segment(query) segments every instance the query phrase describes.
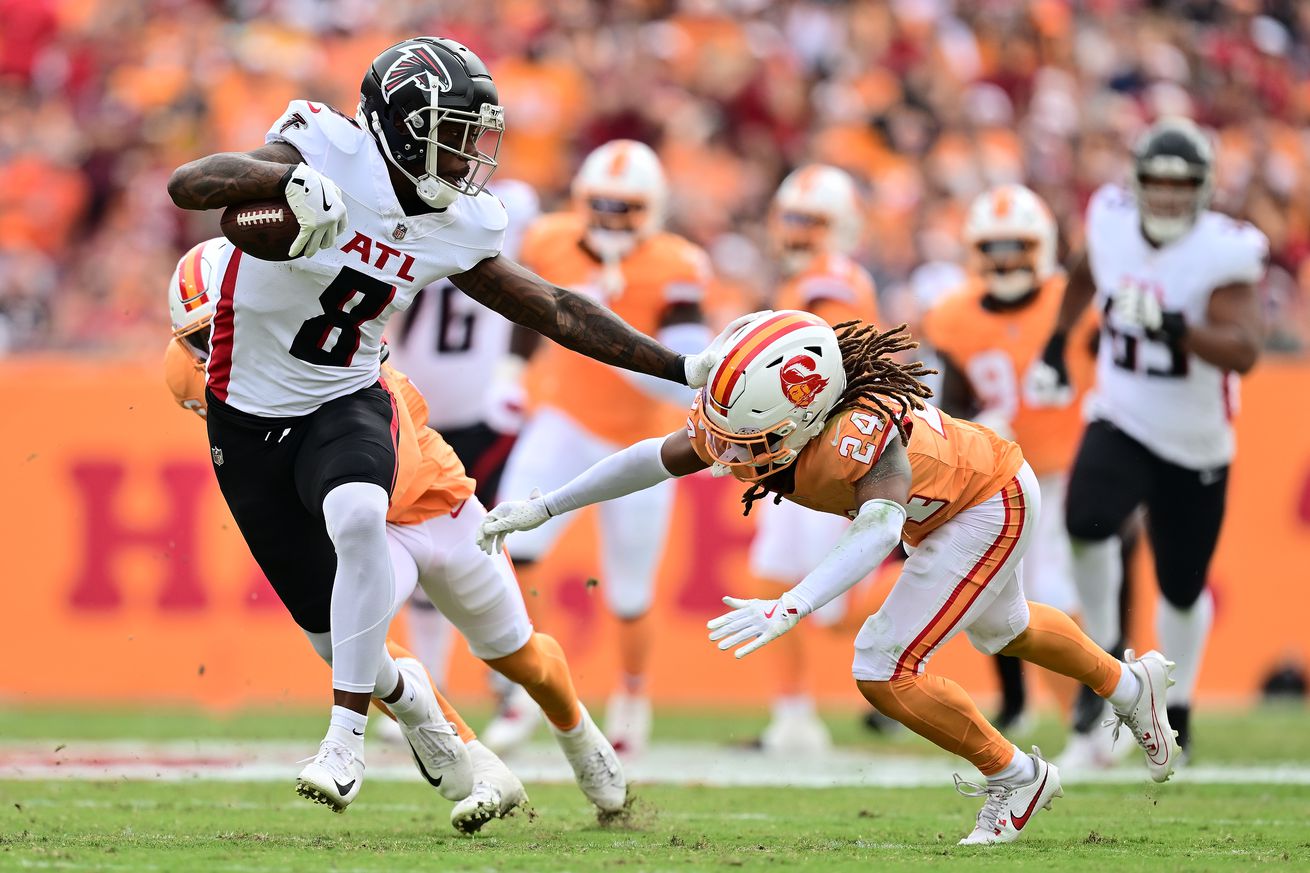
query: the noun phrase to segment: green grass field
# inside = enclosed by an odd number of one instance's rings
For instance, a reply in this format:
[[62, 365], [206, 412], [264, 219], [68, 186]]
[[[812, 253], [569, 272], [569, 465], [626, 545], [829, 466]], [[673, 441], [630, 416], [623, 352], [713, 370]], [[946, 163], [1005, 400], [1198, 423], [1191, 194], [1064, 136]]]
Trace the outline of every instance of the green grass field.
[[[0, 780], [0, 869], [204, 871], [305, 870], [699, 870], [703, 869], [846, 870], [996, 869], [1227, 870], [1261, 864], [1289, 870], [1310, 869], [1310, 786], [1270, 784], [1149, 784], [1138, 785], [1071, 785], [1052, 811], [1035, 818], [1031, 834], [1012, 846], [968, 850], [953, 844], [971, 825], [978, 801], [957, 796], [950, 787], [899, 789], [849, 788], [801, 789], [637, 785], [634, 813], [624, 826], [602, 829], [572, 786], [530, 784], [533, 814], [493, 823], [476, 838], [458, 837], [447, 824], [449, 805], [420, 783], [370, 782], [347, 814], [339, 816], [295, 798], [289, 782]], [[311, 746], [321, 727], [318, 713], [247, 713], [223, 721], [177, 712], [150, 715], [12, 711], [0, 714], [0, 737], [6, 742], [73, 743], [117, 739], [303, 740]], [[1310, 763], [1310, 714], [1301, 709], [1268, 709], [1198, 718], [1196, 729], [1205, 765]], [[760, 714], [678, 713], [657, 722], [657, 737], [666, 741], [701, 741], [752, 735], [764, 721]], [[888, 740], [862, 732], [848, 714], [830, 719], [840, 744], [883, 754], [928, 754], [922, 741], [902, 734]], [[1058, 725], [1042, 723], [1036, 736], [1051, 752], [1058, 747]]]

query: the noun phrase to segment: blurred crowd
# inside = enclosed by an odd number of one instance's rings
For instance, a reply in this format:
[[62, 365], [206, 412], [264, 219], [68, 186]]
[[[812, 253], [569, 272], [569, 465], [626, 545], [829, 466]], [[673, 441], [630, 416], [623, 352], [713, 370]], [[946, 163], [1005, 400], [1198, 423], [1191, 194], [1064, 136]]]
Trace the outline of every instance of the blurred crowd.
[[164, 191], [172, 167], [207, 152], [254, 148], [292, 97], [325, 101], [353, 115], [361, 76], [377, 51], [405, 36], [423, 33], [453, 36], [480, 54], [495, 75], [508, 120], [499, 173], [534, 184], [547, 207], [565, 205], [570, 178], [586, 151], [617, 136], [655, 145], [671, 178], [673, 227], [709, 249], [722, 282], [750, 301], [767, 298], [776, 277], [763, 230], [768, 200], [788, 169], [807, 160], [830, 162], [851, 171], [863, 186], [868, 216], [860, 258], [873, 272], [891, 317], [908, 316], [956, 279], [961, 215], [972, 197], [991, 182], [1024, 181], [1046, 197], [1060, 221], [1066, 246], [1080, 244], [1082, 208], [1097, 185], [1126, 177], [1128, 143], [1157, 114], [1189, 114], [1214, 132], [1219, 151], [1215, 206], [1256, 223], [1272, 240], [1272, 262], [1264, 288], [1270, 349], [1295, 353], [1310, 346], [1310, 2], [1294, 0], [977, 0], [870, 0], [866, 2], [736, 0], [388, 0], [0, 0], [0, 355], [50, 348], [115, 354], [157, 348], [166, 324], [163, 285], [181, 251], [217, 230], [217, 214], [181, 213]]

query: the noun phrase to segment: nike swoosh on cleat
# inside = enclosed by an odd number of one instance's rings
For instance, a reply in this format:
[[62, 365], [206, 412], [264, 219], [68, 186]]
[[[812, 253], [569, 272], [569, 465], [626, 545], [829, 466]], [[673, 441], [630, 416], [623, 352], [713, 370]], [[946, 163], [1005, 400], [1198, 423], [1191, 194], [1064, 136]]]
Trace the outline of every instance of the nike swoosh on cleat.
[[334, 780], [334, 783], [340, 795], [345, 796], [355, 785], [357, 780], [352, 780], [344, 785]]
[[357, 736], [364, 736], [364, 731], [360, 731], [358, 730], [352, 729], [352, 734], [356, 735]]
[[1040, 785], [1026, 811], [1021, 815], [1017, 814], [1011, 809], [1011, 823], [1016, 831], [1022, 830], [1031, 816], [1042, 794], [1049, 775], [1049, 768], [1043, 776], [1042, 784]]
[[407, 742], [410, 746], [413, 757], [422, 775], [428, 783], [434, 787], [439, 787], [442, 783], [444, 776], [439, 776], [434, 778], [429, 774], [417, 752], [411, 743]]

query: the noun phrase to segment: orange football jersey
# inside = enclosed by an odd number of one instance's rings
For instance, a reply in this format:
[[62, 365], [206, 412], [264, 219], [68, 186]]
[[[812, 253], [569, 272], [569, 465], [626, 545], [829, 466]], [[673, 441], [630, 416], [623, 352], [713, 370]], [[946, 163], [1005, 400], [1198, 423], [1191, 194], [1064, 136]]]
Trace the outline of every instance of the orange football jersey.
[[[387, 364], [382, 364], [382, 380], [395, 399], [399, 418], [397, 476], [386, 520], [398, 524], [416, 524], [433, 517], [448, 514], [474, 493], [475, 482], [466, 476], [461, 462], [439, 433], [426, 426], [428, 419], [428, 406], [422, 395], [406, 376]], [[176, 401], [182, 406], [203, 415], [206, 407], [204, 365], [175, 337], [169, 344], [165, 358], [165, 379]]]
[[[999, 494], [1025, 462], [1019, 446], [969, 421], [955, 419], [930, 406], [909, 415], [910, 439], [906, 451], [913, 472], [902, 539], [912, 546], [960, 512]], [[896, 429], [880, 411], [848, 411], [830, 420], [822, 433], [807, 443], [791, 466], [792, 484], [784, 499], [818, 511], [853, 517], [857, 510], [854, 488], [880, 458], [889, 440], [900, 438]], [[708, 452], [698, 393], [686, 426], [696, 452], [705, 463], [714, 463]]]
[[805, 271], [794, 277], [780, 289], [773, 308], [809, 311], [833, 325], [853, 320], [860, 320], [876, 325], [880, 324], [877, 306], [875, 283], [867, 270], [850, 258], [836, 253], [824, 253], [815, 257]]
[[[520, 255], [521, 261], [548, 281], [599, 300], [638, 331], [653, 336], [659, 331], [661, 315], [670, 304], [702, 303], [710, 276], [708, 257], [700, 248], [678, 236], [661, 232], [646, 239], [621, 263], [622, 287], [617, 293], [606, 293], [602, 265], [581, 247], [586, 221], [580, 213], [559, 213], [543, 216], [526, 232]], [[549, 405], [565, 413], [596, 436], [620, 445], [636, 442], [668, 425], [669, 408], [637, 389], [621, 371], [552, 343], [544, 343], [534, 356], [529, 383], [534, 405]]]
[[984, 285], [976, 278], [940, 301], [927, 314], [921, 326], [927, 341], [962, 370], [983, 406], [1009, 418], [1015, 438], [1035, 473], [1040, 476], [1069, 469], [1082, 430], [1081, 399], [1094, 380], [1095, 315], [1091, 307], [1070, 336], [1067, 359], [1076, 397], [1068, 407], [1032, 407], [1023, 391], [1027, 372], [1041, 354], [1056, 318], [1067, 280], [1060, 274], [1045, 281], [1033, 302], [1021, 309], [999, 312], [983, 308]]

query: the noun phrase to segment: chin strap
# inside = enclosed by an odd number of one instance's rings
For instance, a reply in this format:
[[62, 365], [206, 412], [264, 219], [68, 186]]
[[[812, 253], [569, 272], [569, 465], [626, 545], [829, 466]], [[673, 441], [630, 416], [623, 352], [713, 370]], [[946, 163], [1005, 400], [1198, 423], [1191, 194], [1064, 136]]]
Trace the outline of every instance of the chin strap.
[[386, 160], [407, 179], [414, 185], [417, 196], [432, 208], [444, 208], [452, 204], [460, 192], [438, 179], [426, 174], [420, 178], [414, 176], [395, 159], [382, 132], [380, 122], [375, 112], [370, 116], [365, 116], [362, 105], [357, 113], [357, 118], [367, 126], [382, 146], [381, 150]]

